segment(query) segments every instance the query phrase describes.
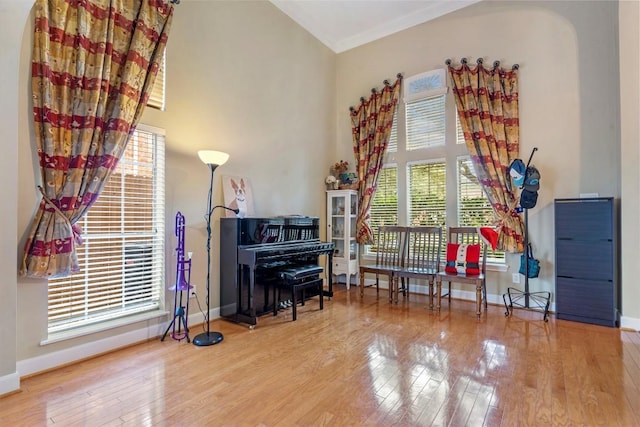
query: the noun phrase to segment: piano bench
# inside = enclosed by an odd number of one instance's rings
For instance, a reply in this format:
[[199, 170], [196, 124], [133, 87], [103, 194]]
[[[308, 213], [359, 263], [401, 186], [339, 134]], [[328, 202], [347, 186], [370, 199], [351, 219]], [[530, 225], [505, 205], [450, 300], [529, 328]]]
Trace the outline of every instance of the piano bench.
[[292, 319], [294, 322], [297, 318], [297, 300], [299, 291], [301, 291], [301, 304], [305, 305], [305, 289], [314, 289], [318, 291], [320, 311], [323, 309], [323, 279], [318, 275], [323, 272], [322, 266], [314, 265], [302, 265], [287, 268], [280, 271], [278, 275], [281, 280], [276, 283], [273, 314], [276, 316], [280, 305], [280, 293], [281, 289], [285, 289], [289, 290], [292, 296]]

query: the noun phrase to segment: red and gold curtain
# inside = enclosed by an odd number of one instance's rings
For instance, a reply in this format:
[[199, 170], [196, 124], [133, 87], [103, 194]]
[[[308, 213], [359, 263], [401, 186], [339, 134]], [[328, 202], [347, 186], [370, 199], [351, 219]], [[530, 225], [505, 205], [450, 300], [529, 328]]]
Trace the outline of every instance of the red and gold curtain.
[[361, 244], [370, 244], [374, 242], [373, 232], [370, 226], [370, 208], [377, 186], [378, 179], [390, 138], [393, 119], [397, 106], [402, 83], [402, 76], [399, 74], [395, 83], [391, 84], [385, 80], [383, 89], [379, 92], [374, 89], [369, 99], [361, 98], [361, 102], [358, 108], [351, 108], [352, 133], [354, 152], [359, 180], [358, 194], [359, 198], [359, 209], [356, 227], [356, 240]]
[[78, 270], [75, 246], [81, 232], [75, 224], [98, 197], [104, 184], [116, 166], [144, 109], [162, 58], [172, 20], [173, 6], [166, 0], [37, 0], [35, 6], [35, 25], [32, 70], [33, 110], [37, 152], [41, 171], [41, 188], [42, 198], [28, 234], [20, 274], [32, 277], [54, 277], [67, 275]]
[[497, 230], [499, 235], [497, 248], [509, 252], [523, 252], [524, 227], [520, 216], [515, 209], [518, 203], [517, 196], [512, 190], [508, 170], [510, 164], [519, 154], [518, 70], [518, 66], [514, 65], [510, 70], [501, 68], [497, 60], [492, 68], [484, 68], [482, 59], [478, 59], [477, 66], [471, 68], [465, 58], [459, 67], [453, 67], [448, 59], [447, 64], [460, 121], [464, 134], [465, 142], [478, 178], [493, 208], [496, 219]]

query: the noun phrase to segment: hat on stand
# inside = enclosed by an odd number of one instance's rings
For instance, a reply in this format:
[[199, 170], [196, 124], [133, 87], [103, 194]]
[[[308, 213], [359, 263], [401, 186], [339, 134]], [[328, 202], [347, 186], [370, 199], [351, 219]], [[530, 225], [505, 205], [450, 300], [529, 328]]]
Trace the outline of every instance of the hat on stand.
[[513, 184], [517, 187], [521, 187], [525, 180], [526, 167], [524, 163], [521, 159], [514, 159], [509, 167], [509, 174], [513, 180]]
[[538, 192], [536, 191], [530, 191], [525, 188], [522, 191], [520, 195], [520, 205], [522, 208], [529, 209], [534, 208], [537, 202]]
[[495, 250], [497, 246], [499, 235], [497, 231], [492, 227], [477, 227], [477, 231], [480, 237], [487, 245], [491, 247], [492, 250]]
[[538, 170], [535, 166], [531, 165], [526, 168], [525, 176], [524, 181], [524, 189], [525, 189], [531, 192], [535, 192], [538, 191], [539, 187], [540, 174]]

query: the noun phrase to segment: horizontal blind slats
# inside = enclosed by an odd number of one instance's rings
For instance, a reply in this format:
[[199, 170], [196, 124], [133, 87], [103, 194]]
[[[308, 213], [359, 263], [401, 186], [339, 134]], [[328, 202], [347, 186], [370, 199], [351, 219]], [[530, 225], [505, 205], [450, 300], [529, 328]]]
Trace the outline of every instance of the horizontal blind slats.
[[415, 226], [421, 225], [428, 226], [445, 226], [446, 218], [446, 171], [444, 162], [435, 163], [413, 164], [408, 166], [409, 187], [410, 225]]
[[398, 141], [397, 120], [398, 114], [396, 109], [395, 113], [394, 113], [392, 126], [388, 147], [387, 152], [397, 152], [398, 148]]
[[[381, 226], [390, 225], [398, 225], [398, 171], [396, 166], [388, 166], [381, 169], [377, 185], [377, 189], [370, 206], [371, 219], [370, 224], [375, 236]], [[367, 245], [365, 248], [365, 253], [372, 254], [376, 252], [375, 245]]]
[[149, 98], [147, 105], [153, 107], [163, 110], [165, 109], [165, 86], [166, 82], [165, 78], [166, 58], [166, 47], [158, 70], [154, 84], [150, 93]]
[[445, 144], [445, 94], [439, 96], [426, 98], [406, 103], [407, 150], [422, 149]]
[[459, 118], [459, 116], [456, 111], [456, 143], [459, 144], [465, 144], [464, 134], [462, 128]]
[[375, 214], [376, 220], [371, 223], [374, 232], [377, 232], [378, 227], [382, 225], [398, 225], [398, 208], [397, 185], [397, 167], [386, 167], [381, 170], [377, 186], [377, 189], [371, 204], [371, 212]]

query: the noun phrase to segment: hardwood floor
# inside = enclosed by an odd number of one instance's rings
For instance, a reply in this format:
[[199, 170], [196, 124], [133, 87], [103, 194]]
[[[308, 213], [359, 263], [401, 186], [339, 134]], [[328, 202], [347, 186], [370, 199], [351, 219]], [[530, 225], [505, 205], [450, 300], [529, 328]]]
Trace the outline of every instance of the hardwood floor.
[[[342, 285], [321, 312], [315, 299], [299, 309], [297, 322], [291, 322], [291, 311], [261, 318], [256, 330], [221, 320], [212, 321], [212, 330], [224, 332], [224, 342], [211, 347], [197, 347], [184, 341], [157, 339], [23, 380], [21, 392], [0, 398], [0, 425], [35, 426], [403, 426], [640, 426], [640, 333], [551, 319], [544, 324], [541, 313], [515, 309], [512, 318], [505, 318], [503, 306], [491, 306], [477, 321], [474, 301], [444, 301], [440, 315], [429, 310], [425, 296], [412, 294], [409, 300], [390, 305], [384, 292], [376, 300], [375, 289], [367, 288], [363, 300], [354, 286], [348, 293]], [[202, 331], [201, 325], [192, 328], [191, 337]]]

